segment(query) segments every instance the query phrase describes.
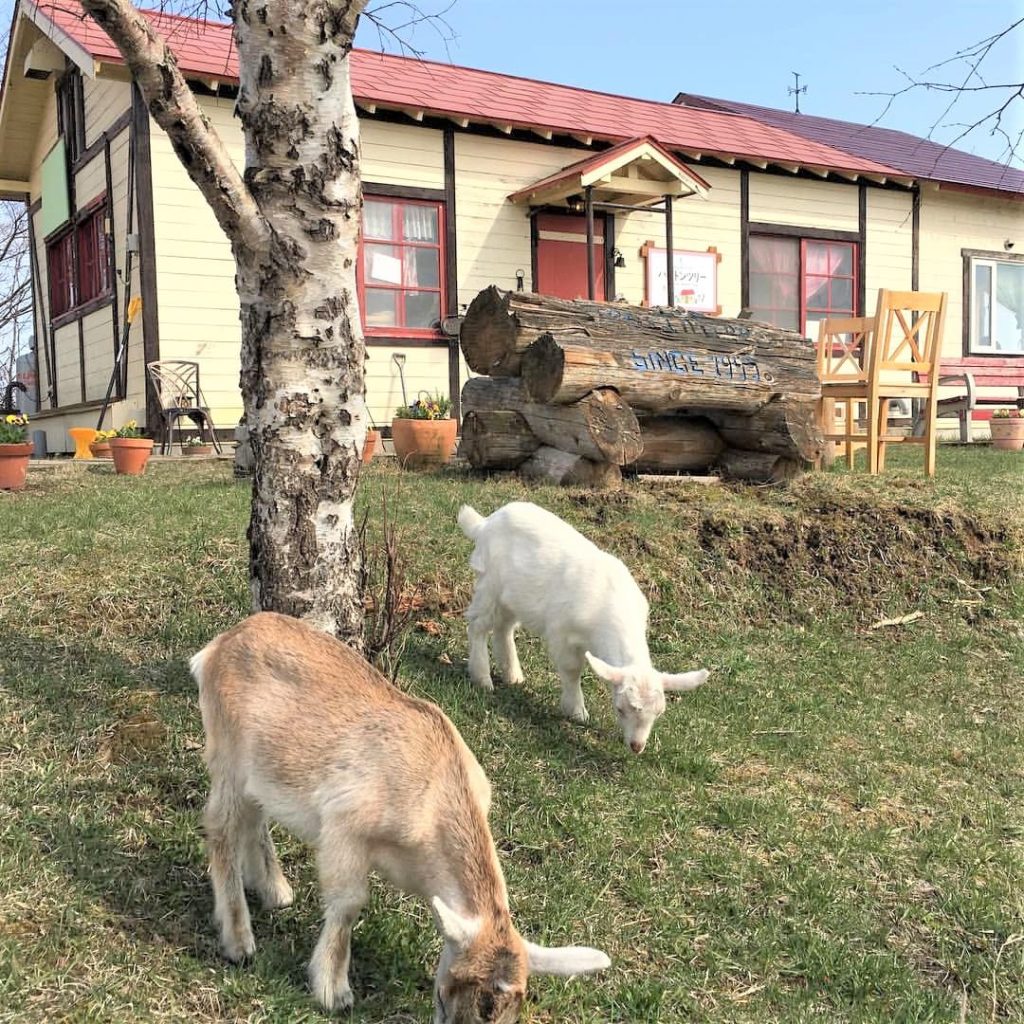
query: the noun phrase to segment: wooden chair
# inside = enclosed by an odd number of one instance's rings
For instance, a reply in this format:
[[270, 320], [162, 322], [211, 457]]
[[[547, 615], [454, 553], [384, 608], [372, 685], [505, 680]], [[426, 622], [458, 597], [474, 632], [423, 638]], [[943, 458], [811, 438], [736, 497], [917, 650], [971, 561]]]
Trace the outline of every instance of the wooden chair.
[[[869, 376], [872, 338], [876, 323], [875, 317], [825, 319], [820, 322], [817, 349], [817, 371], [821, 384], [821, 401], [819, 405], [819, 420], [822, 434], [826, 442], [843, 442], [848, 467], [853, 469], [855, 450], [868, 444], [867, 432], [856, 433], [858, 420], [857, 407], [860, 403], [868, 404]], [[844, 431], [836, 432], [835, 411], [838, 403], [845, 405]], [[831, 460], [831, 448], [829, 444], [829, 455], [823, 460], [827, 465]]]
[[[884, 470], [886, 445], [896, 443], [924, 444], [925, 448], [925, 472], [929, 477], [935, 474], [937, 411], [940, 354], [947, 297], [945, 293], [902, 292], [881, 289], [879, 296], [870, 356], [867, 427], [869, 470], [874, 475]], [[897, 435], [890, 433], [888, 422], [889, 403], [898, 397], [922, 402], [922, 432]]]

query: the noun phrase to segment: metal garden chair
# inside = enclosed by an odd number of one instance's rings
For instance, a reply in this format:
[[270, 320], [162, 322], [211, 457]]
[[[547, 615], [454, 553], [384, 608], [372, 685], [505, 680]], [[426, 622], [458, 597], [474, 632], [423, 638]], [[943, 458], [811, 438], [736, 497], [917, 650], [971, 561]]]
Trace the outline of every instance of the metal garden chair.
[[211, 440], [218, 455], [222, 452], [209, 409], [201, 389], [199, 379], [199, 364], [193, 361], [173, 360], [162, 360], [148, 363], [147, 369], [161, 407], [161, 454], [170, 450], [173, 443], [173, 429], [178, 426], [180, 444], [180, 418], [185, 417], [195, 423], [201, 438], [205, 439], [205, 429], [209, 428]]

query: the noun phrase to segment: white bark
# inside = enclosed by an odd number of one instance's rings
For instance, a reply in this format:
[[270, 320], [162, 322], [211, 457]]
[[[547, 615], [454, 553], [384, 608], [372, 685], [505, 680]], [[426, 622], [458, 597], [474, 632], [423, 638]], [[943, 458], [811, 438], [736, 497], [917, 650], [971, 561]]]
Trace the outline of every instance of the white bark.
[[356, 289], [356, 250], [361, 210], [358, 127], [350, 86], [348, 56], [364, 0], [265, 0], [258, 6], [238, 2], [233, 9], [240, 68], [238, 111], [246, 138], [246, 168], [243, 182], [181, 76], [171, 54], [140, 15], [121, 0], [81, 0], [125, 55], [155, 119], [167, 130], [187, 171], [203, 192], [233, 245], [242, 322], [242, 394], [255, 460], [250, 540], [253, 607], [298, 616], [357, 645], [361, 642], [358, 548], [353, 524], [352, 502], [366, 429], [363, 368], [364, 348]]

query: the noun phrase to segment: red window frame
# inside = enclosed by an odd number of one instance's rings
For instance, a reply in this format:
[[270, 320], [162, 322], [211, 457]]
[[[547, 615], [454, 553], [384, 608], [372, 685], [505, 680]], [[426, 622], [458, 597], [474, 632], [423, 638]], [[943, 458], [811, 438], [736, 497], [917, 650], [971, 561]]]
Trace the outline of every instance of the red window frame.
[[[813, 239], [763, 233], [751, 235], [751, 241], [758, 239], [790, 242], [798, 245], [799, 260], [798, 301], [798, 332], [804, 333], [810, 315], [817, 319], [832, 317], [851, 317], [857, 315], [859, 295], [858, 260], [858, 243], [853, 241], [825, 239]], [[833, 297], [834, 283], [848, 280], [851, 299], [850, 305], [842, 304]], [[811, 257], [817, 247], [826, 257], [825, 273], [809, 273]], [[826, 302], [817, 301], [814, 292], [819, 289], [810, 282], [820, 280], [828, 281]], [[838, 273], [838, 266], [844, 251], [849, 253], [850, 273]], [[769, 313], [785, 307], [752, 307], [755, 317], [761, 312]], [[781, 273], [777, 275], [764, 274], [764, 276], [787, 276]], [[751, 275], [758, 273], [751, 268]]]
[[[363, 197], [368, 202], [389, 204], [392, 208], [392, 239], [366, 238], [365, 221], [360, 236], [358, 268], [358, 287], [364, 332], [368, 337], [393, 336], [434, 339], [443, 338], [439, 325], [447, 314], [447, 282], [445, 222], [445, 205], [443, 201], [400, 198], [368, 194]], [[408, 249], [424, 248], [438, 251], [438, 286], [427, 286], [405, 282], [405, 260], [401, 259], [403, 270], [403, 282], [399, 285], [385, 285], [366, 282], [365, 248], [366, 244], [378, 244], [401, 250], [400, 256]], [[408, 207], [427, 207], [435, 210], [437, 219], [437, 242], [422, 242], [403, 239], [403, 210]], [[408, 326], [405, 322], [405, 299], [408, 292], [432, 292], [438, 294], [438, 325], [430, 328]], [[396, 297], [396, 323], [392, 325], [368, 325], [366, 318], [366, 296], [368, 291], [393, 292]]]
[[106, 205], [102, 204], [79, 223], [76, 229], [78, 253], [78, 269], [77, 278], [79, 303], [83, 304], [103, 296], [110, 291], [110, 276], [108, 246], [105, 225], [107, 211]]
[[59, 238], [47, 246], [47, 263], [50, 303], [50, 315], [52, 319], [62, 315], [74, 308], [76, 301], [74, 285], [74, 239], [75, 233], [73, 229], [67, 231]]
[[58, 237], [47, 242], [47, 262], [50, 302], [50, 318], [54, 319], [75, 311], [87, 303], [106, 297], [112, 289], [109, 242], [106, 231], [108, 208], [105, 194], [94, 200], [76, 215], [78, 220]]
[[[856, 315], [858, 294], [857, 284], [858, 252], [856, 242], [809, 239], [801, 239], [801, 327], [806, 326], [809, 316], [814, 315], [817, 320], [833, 317], [852, 317]], [[808, 255], [813, 247], [818, 248], [827, 259], [825, 273], [811, 273]], [[811, 306], [811, 279], [820, 279], [827, 282], [827, 297], [825, 303], [817, 302]], [[850, 303], [846, 304], [832, 300], [836, 282], [849, 281]], [[849, 252], [850, 273], [838, 273], [838, 267], [844, 250]]]

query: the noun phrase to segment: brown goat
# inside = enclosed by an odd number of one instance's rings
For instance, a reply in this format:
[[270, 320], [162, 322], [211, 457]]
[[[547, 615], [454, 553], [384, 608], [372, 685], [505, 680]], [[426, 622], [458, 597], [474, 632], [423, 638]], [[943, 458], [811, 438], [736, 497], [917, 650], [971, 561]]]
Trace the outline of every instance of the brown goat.
[[505, 884], [487, 821], [491, 786], [452, 722], [434, 705], [402, 693], [349, 647], [293, 618], [261, 612], [217, 637], [190, 661], [199, 689], [211, 790], [204, 817], [215, 906], [224, 956], [236, 962], [255, 950], [244, 887], [254, 889], [268, 908], [288, 906], [293, 895], [280, 867], [266, 821], [273, 818], [315, 847], [325, 913], [323, 928], [308, 969], [314, 997], [329, 1010], [349, 1007], [353, 998], [348, 978], [351, 929], [367, 896], [367, 876], [374, 869], [394, 884], [429, 901], [444, 944], [435, 982], [435, 1024], [496, 1024], [518, 1019], [530, 971], [568, 976], [600, 970], [611, 963], [604, 953], [584, 947], [544, 948], [522, 940], [511, 921]]

